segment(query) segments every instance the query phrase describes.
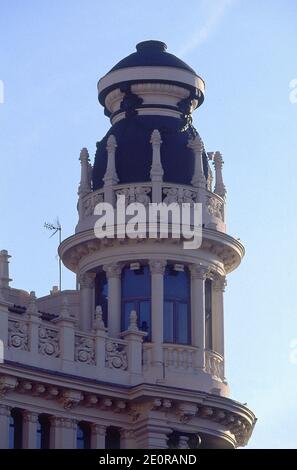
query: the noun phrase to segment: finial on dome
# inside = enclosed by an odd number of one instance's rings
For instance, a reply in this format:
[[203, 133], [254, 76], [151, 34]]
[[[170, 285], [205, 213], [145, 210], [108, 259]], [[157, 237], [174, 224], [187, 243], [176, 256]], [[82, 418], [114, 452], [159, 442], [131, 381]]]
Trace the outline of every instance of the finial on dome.
[[156, 40], [147, 40], [141, 42], [136, 45], [136, 49], [138, 52], [141, 51], [150, 49], [151, 50], [156, 50], [165, 52], [167, 48], [167, 46], [164, 42]]

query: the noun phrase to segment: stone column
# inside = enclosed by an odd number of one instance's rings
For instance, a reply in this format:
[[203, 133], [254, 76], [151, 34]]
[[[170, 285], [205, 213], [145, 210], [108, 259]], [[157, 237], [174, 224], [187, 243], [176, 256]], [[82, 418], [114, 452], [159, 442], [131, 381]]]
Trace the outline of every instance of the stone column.
[[121, 449], [136, 449], [134, 434], [133, 430], [125, 429], [121, 429], [120, 434], [120, 445]]
[[172, 433], [172, 429], [164, 426], [160, 423], [156, 424], [150, 424], [138, 430], [137, 429], [138, 447], [144, 449], [168, 449], [168, 436]]
[[166, 264], [167, 264], [165, 260], [153, 260], [149, 262], [151, 274], [151, 305], [152, 327], [152, 341], [153, 345], [152, 350], [152, 365], [156, 370], [156, 378], [163, 378], [163, 366], [164, 362], [163, 353], [163, 321], [164, 287], [164, 273]]
[[38, 413], [26, 410], [22, 412], [23, 416], [23, 448], [26, 449], [36, 449], [37, 439], [37, 431], [38, 417]]
[[137, 322], [137, 312], [132, 310], [130, 314], [129, 325], [128, 329], [120, 335], [128, 342], [127, 347], [128, 370], [131, 375], [130, 382], [133, 381], [133, 377], [138, 381], [140, 377], [142, 372], [142, 347], [143, 339], [146, 335], [146, 333], [138, 329]]
[[117, 263], [111, 263], [103, 267], [106, 273], [108, 281], [108, 334], [110, 337], [117, 338], [121, 331], [121, 266]]
[[223, 160], [222, 155], [220, 152], [216, 151], [213, 158], [215, 170], [215, 176], [216, 176], [214, 192], [223, 198], [225, 198], [226, 194], [226, 189], [223, 181], [222, 172]]
[[179, 443], [178, 448], [181, 449], [189, 449], [189, 447], [188, 443], [189, 437], [187, 436], [180, 435], [179, 438]]
[[152, 133], [150, 142], [152, 145], [152, 149], [153, 153], [152, 158], [152, 164], [150, 174], [151, 179], [152, 183], [152, 203], [162, 203], [162, 184], [164, 171], [161, 162], [160, 149], [162, 142], [160, 133], [156, 128]]
[[83, 273], [79, 275], [80, 293], [80, 309], [79, 322], [80, 328], [84, 331], [88, 331], [92, 329], [93, 319], [93, 314], [95, 305], [94, 296], [94, 287], [95, 273]]
[[12, 257], [8, 254], [7, 250], [1, 250], [0, 253], [0, 288], [7, 288], [9, 287], [9, 283], [11, 280], [9, 277], [9, 258]]
[[9, 447], [9, 429], [10, 407], [6, 405], [2, 404], [0, 406], [0, 449], [8, 449]]
[[118, 182], [118, 178], [116, 170], [115, 159], [115, 154], [117, 145], [116, 141], [115, 136], [111, 134], [108, 138], [106, 147], [107, 151], [107, 166], [105, 174], [103, 179], [104, 183], [104, 202], [109, 203], [113, 205], [115, 201], [114, 200], [113, 184], [115, 186]]
[[202, 162], [203, 154], [203, 148], [204, 150], [203, 142], [198, 134], [194, 139], [190, 139], [188, 143], [188, 147], [192, 149], [194, 154], [195, 159], [195, 163], [194, 172], [191, 182], [193, 186], [198, 188], [198, 195], [199, 201], [197, 202], [203, 203], [205, 198], [206, 181], [203, 169], [203, 160]]
[[106, 428], [106, 426], [95, 423], [91, 425], [91, 449], [105, 449]]
[[76, 449], [76, 435], [77, 425], [74, 419], [59, 417], [51, 417], [50, 420], [51, 424], [50, 435], [50, 448], [55, 449]]
[[212, 282], [212, 305], [213, 313], [212, 311], [213, 337], [213, 349], [224, 357], [224, 302], [223, 295], [225, 290], [226, 282], [226, 278], [223, 276], [215, 276]]
[[195, 368], [205, 369], [205, 279], [208, 269], [206, 266], [195, 264], [190, 267], [191, 275], [191, 301], [192, 333], [192, 345], [199, 348], [195, 358]]

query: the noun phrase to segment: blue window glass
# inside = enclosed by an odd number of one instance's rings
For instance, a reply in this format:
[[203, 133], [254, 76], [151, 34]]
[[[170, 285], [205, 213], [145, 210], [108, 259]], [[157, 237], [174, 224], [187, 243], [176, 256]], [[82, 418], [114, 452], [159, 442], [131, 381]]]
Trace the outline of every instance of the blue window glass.
[[168, 265], [166, 268], [164, 275], [164, 316], [163, 320], [164, 338], [164, 342], [173, 343], [186, 344], [190, 344], [190, 278], [188, 269], [186, 268], [182, 271], [175, 271], [172, 266]]
[[49, 449], [50, 445], [50, 421], [49, 416], [48, 416], [44, 414], [40, 414], [38, 418], [37, 428], [36, 435], [36, 448], [39, 449]]
[[137, 314], [137, 320], [139, 329], [149, 333], [144, 339], [146, 341], [150, 341], [151, 337], [151, 280], [149, 266], [144, 266], [137, 270], [132, 270], [128, 267], [125, 267], [122, 271], [122, 331], [125, 331], [129, 327], [130, 314], [132, 310], [135, 310]]
[[22, 447], [23, 424], [23, 418], [21, 410], [15, 408], [11, 410], [11, 414], [9, 422], [9, 448], [12, 449], [21, 449]]
[[108, 284], [106, 274], [104, 271], [100, 271], [102, 272], [97, 273], [95, 280], [95, 307], [99, 305], [102, 307], [103, 319], [105, 326], [108, 326]]
[[90, 449], [90, 444], [91, 434], [89, 425], [86, 423], [80, 422], [82, 423], [78, 423], [77, 428], [76, 440], [77, 446], [76, 444], [77, 449]]

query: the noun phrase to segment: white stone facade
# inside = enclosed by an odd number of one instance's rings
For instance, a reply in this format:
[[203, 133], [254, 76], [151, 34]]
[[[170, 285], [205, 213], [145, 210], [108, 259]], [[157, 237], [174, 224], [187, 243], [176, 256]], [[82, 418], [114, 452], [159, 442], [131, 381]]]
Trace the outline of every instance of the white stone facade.
[[[40, 415], [48, 418], [48, 435], [46, 447], [54, 448], [77, 448], [77, 426], [86, 427], [89, 433], [86, 446], [100, 450], [112, 445], [123, 448], [193, 448], [198, 435], [202, 447], [232, 448], [246, 445], [255, 424], [255, 415], [243, 405], [229, 398], [229, 390], [224, 371], [224, 320], [223, 297], [227, 274], [238, 266], [244, 253], [243, 244], [226, 233], [225, 214], [226, 192], [222, 176], [222, 155], [218, 152], [208, 154], [209, 160], [214, 162], [215, 182], [210, 171], [207, 182], [202, 169], [203, 144], [199, 136], [189, 140], [189, 146], [195, 154], [195, 167], [191, 185], [173, 184], [163, 181], [162, 154], [162, 133], [156, 128], [151, 135], [152, 159], [150, 181], [120, 184], [114, 159], [117, 143], [112, 134], [107, 141], [108, 162], [102, 189], [93, 192], [90, 177], [92, 169], [87, 149], [83, 149], [80, 156], [81, 166], [78, 207], [79, 218], [75, 234], [61, 243], [59, 253], [65, 266], [77, 274], [79, 289], [60, 292], [54, 289], [49, 296], [36, 298], [34, 293], [29, 293], [10, 287], [7, 252], [3, 250], [0, 255], [0, 333], [4, 346], [4, 363], [0, 365], [0, 449], [13, 446], [9, 433], [14, 410], [18, 410], [22, 424], [21, 447], [34, 448], [41, 445], [36, 436], [40, 427]], [[151, 202], [201, 202], [203, 206], [203, 240], [198, 250], [185, 250], [181, 239], [97, 239], [94, 234], [94, 209], [97, 203], [105, 201], [114, 204], [118, 194], [124, 194], [129, 202], [140, 202], [146, 205]], [[190, 272], [190, 344], [163, 342], [164, 270], [170, 263]], [[121, 278], [124, 267], [129, 267], [133, 263], [149, 267], [151, 287], [150, 311], [151, 317], [151, 339], [145, 341], [146, 333], [139, 329], [135, 312], [131, 312], [128, 326], [123, 332]], [[150, 103], [161, 106], [139, 111], [160, 113], [164, 102], [171, 105], [187, 95], [187, 89], [181, 86], [159, 85], [155, 83], [135, 84], [133, 91]], [[104, 324], [101, 306], [95, 303], [95, 281], [97, 273], [105, 273], [108, 285], [108, 327]], [[207, 348], [207, 327], [205, 300], [205, 279], [211, 279], [211, 324], [212, 350]], [[118, 88], [106, 96], [106, 104], [113, 112], [119, 110], [123, 94]], [[156, 70], [153, 66], [151, 71], [145, 70], [146, 79], [166, 74], [166, 70]], [[105, 76], [101, 86], [106, 86], [116, 78], [114, 72]], [[189, 74], [179, 72], [178, 80], [193, 81]], [[119, 112], [115, 120], [125, 119]], [[141, 69], [132, 73], [139, 77]], [[110, 438], [113, 431], [117, 437]]]

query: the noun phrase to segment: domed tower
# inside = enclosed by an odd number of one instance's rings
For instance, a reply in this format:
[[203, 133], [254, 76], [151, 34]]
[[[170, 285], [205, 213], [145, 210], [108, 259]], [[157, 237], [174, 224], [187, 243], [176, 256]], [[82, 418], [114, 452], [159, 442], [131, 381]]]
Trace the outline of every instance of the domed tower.
[[[146, 41], [136, 45], [136, 51], [116, 64], [98, 83], [98, 98], [112, 124], [109, 130], [98, 144], [93, 166], [86, 148], [80, 152], [81, 176], [78, 205], [79, 220], [74, 235], [62, 242], [59, 252], [65, 266], [77, 274], [80, 294], [79, 331], [88, 338], [96, 337], [94, 373], [98, 382], [93, 392], [106, 397], [115, 405], [106, 404], [115, 427], [124, 429], [122, 447], [153, 448], [183, 448], [199, 446], [203, 448], [232, 448], [246, 445], [255, 424], [254, 414], [243, 405], [229, 398], [229, 389], [225, 375], [223, 298], [227, 275], [239, 265], [245, 249], [239, 241], [226, 233], [225, 217], [226, 191], [222, 176], [223, 159], [220, 152], [206, 152], [203, 142], [192, 122], [192, 114], [204, 101], [204, 82], [190, 66], [166, 51], [166, 45], [159, 41]], [[115, 206], [119, 196], [125, 196], [126, 205], [135, 202], [148, 206], [153, 203], [175, 204], [202, 203], [202, 244], [196, 249], [185, 249], [183, 238], [142, 236], [134, 239], [127, 236], [97, 239], [94, 229], [98, 216], [94, 214], [95, 206], [104, 202]]]

